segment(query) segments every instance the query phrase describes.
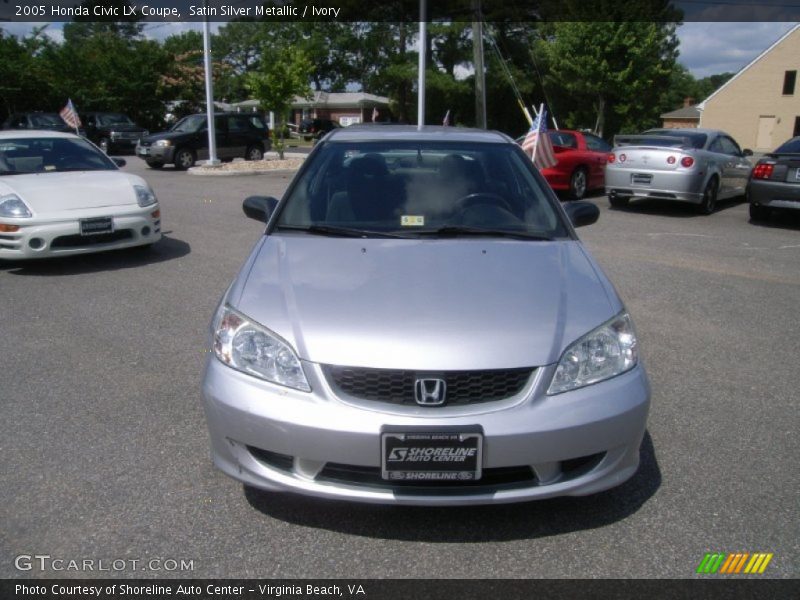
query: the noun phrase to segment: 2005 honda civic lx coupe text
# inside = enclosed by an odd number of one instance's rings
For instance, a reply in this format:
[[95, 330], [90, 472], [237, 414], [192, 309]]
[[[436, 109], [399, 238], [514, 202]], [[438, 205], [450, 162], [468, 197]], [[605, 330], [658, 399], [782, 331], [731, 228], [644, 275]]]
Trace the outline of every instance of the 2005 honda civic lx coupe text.
[[573, 227], [594, 223], [599, 215], [596, 205], [578, 201], [562, 207], [522, 149], [500, 133], [465, 129], [360, 126], [333, 130], [312, 152], [282, 199], [253, 196], [243, 202], [246, 215], [267, 222], [266, 230], [215, 311], [210, 333], [210, 353], [202, 388], [214, 463], [227, 474], [253, 488], [373, 503], [447, 505], [504, 503], [566, 495], [587, 495], [618, 485], [636, 472], [651, 399], [632, 321], [610, 282], [575, 235]]

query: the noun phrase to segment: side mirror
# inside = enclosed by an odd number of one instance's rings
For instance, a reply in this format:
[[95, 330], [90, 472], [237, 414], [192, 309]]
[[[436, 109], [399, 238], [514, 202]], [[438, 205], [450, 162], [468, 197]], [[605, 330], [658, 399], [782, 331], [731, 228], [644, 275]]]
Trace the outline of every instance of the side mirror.
[[120, 168], [126, 166], [127, 163], [125, 159], [115, 157], [110, 159]]
[[742, 156], [746, 157], [751, 156], [753, 155], [753, 151], [751, 149], [747, 148], [742, 151]]
[[563, 205], [565, 211], [574, 227], [580, 227], [593, 224], [598, 220], [600, 213], [599, 208], [593, 203], [581, 201], [570, 202]]
[[245, 199], [243, 203], [243, 211], [247, 217], [266, 223], [268, 222], [278, 203], [277, 199], [273, 197], [257, 196], [250, 196]]

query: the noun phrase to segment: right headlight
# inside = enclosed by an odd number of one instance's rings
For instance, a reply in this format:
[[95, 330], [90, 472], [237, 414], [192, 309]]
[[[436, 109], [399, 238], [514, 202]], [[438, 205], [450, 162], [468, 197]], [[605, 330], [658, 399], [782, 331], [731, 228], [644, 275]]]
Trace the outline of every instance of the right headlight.
[[217, 313], [213, 327], [214, 344], [213, 349], [215, 356], [226, 365], [243, 372], [277, 384], [307, 392], [311, 391], [298, 357], [290, 346], [271, 331], [225, 304]]
[[29, 208], [21, 198], [15, 194], [0, 195], [0, 217], [17, 218], [31, 218], [32, 214]]
[[621, 313], [612, 319], [581, 337], [567, 348], [561, 357], [547, 393], [553, 395], [582, 387], [608, 379], [631, 369], [638, 363], [637, 340], [632, 321], [627, 313]]

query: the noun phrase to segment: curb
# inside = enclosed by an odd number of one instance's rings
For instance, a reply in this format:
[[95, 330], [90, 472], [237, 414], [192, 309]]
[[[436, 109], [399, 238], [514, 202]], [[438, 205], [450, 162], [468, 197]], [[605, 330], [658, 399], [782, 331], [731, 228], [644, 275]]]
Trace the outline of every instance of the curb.
[[277, 169], [243, 170], [239, 171], [231, 170], [222, 170], [214, 168], [200, 167], [193, 167], [187, 170], [188, 174], [197, 176], [216, 177], [249, 176], [276, 174], [295, 174], [299, 169]]
[[[216, 177], [262, 175], [273, 173], [280, 173], [284, 174], [291, 173], [295, 173], [299, 168], [252, 169], [244, 169], [238, 170], [234, 168], [223, 169], [221, 166], [209, 167], [203, 165], [199, 165], [191, 168], [186, 172], [192, 175]], [[307, 154], [300, 153], [284, 152], [284, 159], [303, 159], [307, 158]], [[264, 156], [277, 159], [277, 153], [268, 153]], [[226, 163], [233, 166], [238, 163]], [[246, 162], [241, 162], [237, 164], [250, 164]], [[269, 156], [269, 154], [275, 154], [275, 156]]]

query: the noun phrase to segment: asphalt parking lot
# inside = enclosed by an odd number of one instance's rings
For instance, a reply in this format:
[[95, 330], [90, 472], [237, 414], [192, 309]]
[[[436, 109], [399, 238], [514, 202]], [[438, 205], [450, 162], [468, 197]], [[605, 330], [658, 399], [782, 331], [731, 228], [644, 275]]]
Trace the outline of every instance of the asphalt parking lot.
[[[615, 283], [636, 322], [653, 389], [653, 402], [639, 473], [623, 486], [600, 495], [499, 507], [431, 509], [350, 505], [248, 491], [212, 468], [199, 392], [207, 327], [213, 308], [264, 228], [241, 214], [241, 200], [252, 193], [281, 196], [292, 174], [214, 178], [145, 169], [141, 160], [129, 156], [127, 170], [145, 176], [161, 199], [165, 239], [150, 253], [128, 251], [26, 264], [0, 263], [0, 404], [4, 413], [0, 425], [0, 577], [102, 576], [427, 578], [528, 577], [692, 577], [705, 552], [774, 552], [766, 577], [797, 577], [800, 536], [797, 514], [798, 470], [798, 357], [800, 353], [800, 219], [794, 216], [768, 226], [749, 224], [746, 203], [725, 203], [709, 218], [680, 205], [646, 204], [613, 212], [602, 195], [591, 198], [602, 208], [600, 222], [578, 232]], [[71, 560], [129, 561], [119, 572], [18, 571], [13, 560], [22, 553]], [[142, 564], [152, 559], [193, 560], [192, 571], [142, 570]]]

